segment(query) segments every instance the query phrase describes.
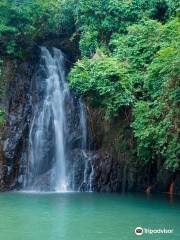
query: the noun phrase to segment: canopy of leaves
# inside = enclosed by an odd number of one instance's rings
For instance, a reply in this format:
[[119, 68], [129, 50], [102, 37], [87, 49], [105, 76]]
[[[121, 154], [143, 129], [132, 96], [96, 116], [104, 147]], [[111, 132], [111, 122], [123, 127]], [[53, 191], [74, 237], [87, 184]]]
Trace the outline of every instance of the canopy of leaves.
[[77, 28], [81, 34], [80, 43], [80, 49], [83, 56], [92, 56], [96, 51], [97, 46], [105, 45], [108, 49], [108, 44], [110, 40], [112, 34], [117, 33], [126, 33], [128, 27], [133, 24], [138, 22], [145, 17], [149, 17], [164, 22], [168, 20], [170, 16], [175, 15], [176, 10], [178, 6], [178, 0], [126, 0], [122, 1], [116, 0], [79, 0], [79, 5], [77, 15]]
[[46, 0], [27, 0], [21, 1], [5, 0], [1, 0], [0, 3], [0, 50], [0, 55], [9, 55], [17, 57], [21, 57], [36, 43], [34, 42], [52, 32], [55, 32], [58, 28], [58, 24], [57, 20], [59, 5], [57, 0], [50, 1]]
[[178, 56], [180, 49], [178, 45], [173, 46], [162, 49], [149, 67], [149, 70], [146, 83], [149, 91], [151, 101], [137, 101], [133, 111], [135, 120], [132, 125], [134, 129], [135, 136], [137, 139], [138, 156], [145, 161], [155, 160], [159, 156], [166, 160], [164, 165], [172, 169], [178, 169], [180, 166], [180, 95], [180, 80], [179, 76], [180, 70], [180, 60]]
[[103, 107], [106, 113], [106, 117], [117, 114], [118, 110], [119, 110], [120, 106], [128, 106], [132, 103], [133, 99], [132, 90], [132, 86], [130, 81], [127, 81], [125, 72], [124, 67], [121, 63], [114, 58], [106, 56], [97, 52], [93, 59], [85, 59], [78, 61], [69, 76], [71, 86], [78, 94], [91, 96], [92, 100], [92, 105], [98, 107]]
[[[84, 58], [76, 63], [69, 76], [69, 80], [72, 88], [79, 94], [90, 97], [92, 104], [96, 107], [103, 107], [107, 117], [112, 118], [117, 115], [122, 107], [131, 107], [133, 115], [131, 124], [137, 144], [136, 145], [136, 151], [138, 159], [147, 164], [160, 160], [164, 162], [164, 167], [174, 171], [180, 168], [180, 141], [179, 137], [180, 133], [180, 115], [179, 111], [180, 105], [180, 83], [179, 79], [180, 71], [179, 55], [180, 31], [179, 17], [174, 17], [178, 11], [178, 2], [158, 0], [150, 1], [141, 0], [131, 1], [92, 1], [86, 1], [80, 0], [79, 11], [81, 14], [77, 16], [77, 29], [81, 32], [80, 41], [80, 49], [82, 55], [90, 58]], [[101, 49], [101, 54], [98, 55], [97, 49]]]

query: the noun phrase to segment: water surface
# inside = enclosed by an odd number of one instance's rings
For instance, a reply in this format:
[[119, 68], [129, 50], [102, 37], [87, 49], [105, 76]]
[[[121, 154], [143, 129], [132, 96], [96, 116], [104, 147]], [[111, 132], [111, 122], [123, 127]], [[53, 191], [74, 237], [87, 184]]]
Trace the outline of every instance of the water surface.
[[[170, 198], [165, 195], [161, 195], [151, 196], [126, 194], [128, 195], [114, 194], [78, 193], [43, 194], [15, 193], [0, 193], [0, 240], [115, 240], [152, 239], [159, 240], [163, 239], [172, 240], [180, 240], [180, 198]], [[163, 228], [174, 229], [174, 234], [161, 235], [163, 234], [136, 236], [133, 230], [138, 226], [145, 228]]]

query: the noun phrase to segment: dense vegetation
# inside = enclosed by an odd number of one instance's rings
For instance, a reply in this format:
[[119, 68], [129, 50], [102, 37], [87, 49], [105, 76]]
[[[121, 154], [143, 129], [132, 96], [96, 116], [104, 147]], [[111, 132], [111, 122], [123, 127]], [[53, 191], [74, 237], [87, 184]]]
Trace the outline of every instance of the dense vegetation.
[[[47, 36], [58, 35], [60, 39], [65, 35], [72, 41], [79, 38], [79, 47], [81, 55], [70, 72], [69, 79], [71, 87], [79, 94], [90, 99], [90, 104], [95, 108], [103, 108], [105, 121], [117, 117], [122, 108], [132, 112], [131, 126], [136, 142], [135, 153], [140, 161], [145, 164], [151, 163], [160, 159], [164, 162], [164, 167], [174, 171], [180, 168], [180, 83], [179, 79], [180, 67], [179, 53], [180, 49], [179, 1], [175, 0], [79, 0], [27, 0], [21, 1], [1, 0], [0, 7], [0, 59], [11, 58], [22, 58], [30, 53], [31, 48], [36, 44], [41, 43]], [[0, 122], [3, 114], [1, 110], [0, 115]]]
[[71, 72], [69, 77], [72, 88], [76, 90], [78, 94], [85, 96], [91, 96], [91, 105], [104, 108], [105, 118], [113, 118], [113, 116], [118, 115], [121, 108], [131, 109], [133, 116], [131, 123], [136, 141], [136, 154], [141, 161], [146, 164], [151, 163], [159, 159], [164, 162], [164, 167], [173, 170], [180, 169], [180, 138], [179, 134], [180, 128], [180, 84], [179, 80], [180, 66], [180, 61], [178, 53], [180, 52], [180, 27], [178, 15], [178, 6], [177, 1], [145, 1], [141, 0], [131, 1], [118, 1], [114, 0], [104, 1], [86, 1], [80, 0], [79, 13], [77, 20], [77, 25], [81, 34], [80, 43], [80, 47], [82, 59], [77, 62]]

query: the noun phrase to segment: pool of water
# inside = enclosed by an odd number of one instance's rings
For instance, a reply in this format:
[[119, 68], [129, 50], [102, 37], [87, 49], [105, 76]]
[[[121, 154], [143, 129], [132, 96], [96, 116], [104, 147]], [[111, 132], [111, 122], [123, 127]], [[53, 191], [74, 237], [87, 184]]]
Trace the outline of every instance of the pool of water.
[[[150, 196], [135, 194], [136, 195], [129, 194], [125, 195], [121, 194], [110, 194], [80, 193], [38, 194], [32, 193], [0, 193], [0, 240], [120, 240], [149, 239], [162, 240], [160, 239], [175, 240], [180, 240], [180, 199], [176, 197], [171, 198], [165, 195]], [[136, 236], [133, 230], [137, 227], [156, 229], [173, 229], [173, 234], [144, 234], [141, 236]]]

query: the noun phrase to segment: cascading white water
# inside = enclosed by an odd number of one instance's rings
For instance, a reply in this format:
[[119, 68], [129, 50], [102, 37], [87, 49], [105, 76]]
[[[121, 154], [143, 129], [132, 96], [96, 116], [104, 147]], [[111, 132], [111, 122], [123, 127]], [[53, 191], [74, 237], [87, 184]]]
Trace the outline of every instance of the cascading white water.
[[[53, 162], [52, 168], [49, 173], [48, 180], [48, 190], [55, 191], [67, 191], [66, 166], [66, 160], [65, 137], [64, 135], [66, 131], [66, 118], [65, 111], [64, 107], [66, 98], [68, 98], [69, 94], [69, 90], [67, 84], [65, 80], [64, 63], [64, 58], [62, 53], [59, 49], [53, 48], [52, 55], [46, 47], [41, 47], [41, 63], [44, 73], [45, 79], [43, 88], [45, 88], [44, 91], [37, 106], [31, 128], [29, 138], [29, 165], [27, 181], [26, 185], [29, 189], [34, 190], [38, 190], [42, 189], [42, 185], [34, 184], [34, 179], [40, 177], [38, 176], [43, 175], [43, 170], [46, 166], [45, 165], [49, 166], [51, 164], [48, 162]], [[49, 148], [47, 138], [52, 130], [52, 137], [53, 151], [51, 155], [46, 156], [46, 152]], [[46, 168], [44, 172], [47, 170]]]
[[87, 124], [85, 112], [85, 107], [83, 103], [80, 98], [79, 105], [80, 103], [80, 124], [82, 133], [82, 137], [81, 146], [83, 154], [85, 158], [84, 174], [82, 175], [84, 175], [82, 184], [83, 184], [87, 185], [88, 171], [88, 157], [86, 153], [87, 147]]
[[80, 106], [80, 123], [82, 134], [82, 139], [81, 144], [82, 150], [88, 149], [87, 148], [87, 124], [86, 113], [84, 104], [80, 98], [79, 104]]
[[32, 86], [33, 112], [34, 116], [31, 124], [29, 136], [28, 159], [27, 158], [28, 165], [26, 173], [24, 175], [24, 185], [23, 190], [40, 191], [53, 191], [57, 192], [74, 191], [92, 191], [92, 181], [94, 173], [91, 159], [92, 155], [89, 154], [88, 137], [86, 113], [86, 109], [84, 104], [81, 99], [78, 99], [69, 89], [65, 77], [64, 56], [60, 49], [53, 48], [49, 51], [46, 47], [41, 47], [41, 52], [40, 61], [35, 76], [34, 89]]
[[80, 123], [82, 134], [81, 148], [84, 156], [85, 161], [84, 162], [84, 168], [83, 181], [80, 186], [80, 189], [84, 184], [84, 191], [92, 191], [92, 182], [94, 173], [94, 169], [92, 164], [91, 161], [91, 156], [89, 156], [88, 157], [87, 152], [89, 149], [88, 143], [87, 124], [87, 118], [86, 113], [85, 106], [81, 99], [80, 100], [79, 102], [80, 106]]

